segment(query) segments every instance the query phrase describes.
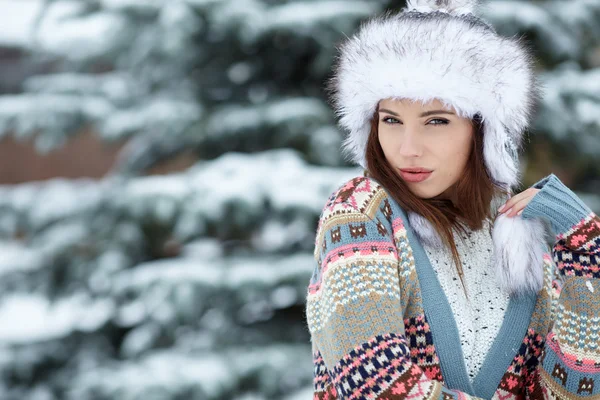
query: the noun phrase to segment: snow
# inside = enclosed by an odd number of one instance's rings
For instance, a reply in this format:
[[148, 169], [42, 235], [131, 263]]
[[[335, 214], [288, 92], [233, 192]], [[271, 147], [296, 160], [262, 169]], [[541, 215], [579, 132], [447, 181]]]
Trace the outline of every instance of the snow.
[[312, 119], [317, 117], [325, 121], [325, 115], [329, 116], [329, 110], [326, 110], [322, 101], [315, 98], [292, 98], [288, 99], [282, 99], [276, 102], [272, 102], [265, 110], [265, 118], [271, 126], [283, 123], [288, 123], [294, 120], [299, 120], [305, 123], [307, 119]]
[[[213, 292], [243, 293], [247, 290], [258, 290], [266, 294], [270, 296], [261, 300], [267, 308], [284, 308], [299, 302], [300, 290], [305, 289], [293, 285], [298, 282], [306, 282], [314, 268], [314, 259], [312, 253], [299, 253], [288, 256], [229, 257], [222, 259], [208, 259], [204, 257], [188, 258], [175, 258], [145, 262], [115, 274], [110, 285], [113, 295], [118, 297], [126, 293], [137, 293], [135, 299], [124, 305], [118, 311], [116, 321], [125, 327], [140, 323], [151, 314], [154, 320], [163, 320], [168, 324], [174, 316], [175, 310], [184, 311], [187, 305], [196, 303], [198, 308], [204, 306], [203, 297], [211, 297]], [[256, 307], [260, 302], [251, 302], [247, 304], [241, 304], [240, 314], [251, 311], [246, 307]], [[201, 288], [202, 297], [194, 294], [197, 287]]]
[[495, 26], [501, 28], [505, 34], [516, 34], [528, 30], [535, 31], [540, 38], [538, 42], [545, 50], [561, 57], [576, 58], [580, 55], [581, 47], [577, 39], [562, 24], [558, 24], [553, 15], [548, 10], [544, 4], [530, 3], [521, 1], [501, 0], [487, 2], [481, 10], [482, 15]]
[[203, 24], [203, 22], [193, 11], [190, 6], [181, 1], [166, 2], [160, 12], [158, 22], [161, 28], [162, 39], [161, 48], [169, 55], [180, 58], [182, 54], [186, 54], [193, 44], [190, 43]]
[[157, 98], [128, 109], [116, 110], [108, 116], [100, 125], [101, 132], [104, 137], [111, 140], [118, 139], [134, 133], [149, 131], [158, 127], [163, 130], [163, 134], [168, 131], [179, 133], [186, 127], [192, 123], [200, 120], [203, 114], [202, 109], [197, 103]]
[[[81, 13], [85, 8], [85, 3], [73, 0], [67, 0], [48, 2], [46, 9], [42, 0], [0, 0], [0, 7], [3, 11], [0, 15], [0, 45], [37, 49], [63, 56], [72, 60], [85, 60], [90, 58], [106, 56], [112, 54], [114, 50], [126, 42], [129, 26], [125, 17], [117, 13], [105, 12], [98, 12], [87, 15]], [[34, 31], [35, 25], [38, 18], [40, 24]]]
[[203, 238], [198, 240], [188, 242], [182, 247], [181, 256], [185, 258], [203, 258], [204, 260], [217, 259], [224, 256], [222, 246], [218, 240], [214, 238]]
[[566, 1], [547, 2], [544, 6], [554, 14], [554, 16], [567, 26], [575, 34], [580, 45], [594, 45], [600, 37], [600, 26], [598, 22], [597, 16], [600, 12], [600, 2], [593, 0], [585, 0], [576, 2]]
[[30, 215], [33, 221], [41, 225], [46, 225], [53, 221], [69, 219], [79, 215], [81, 216], [86, 215], [97, 207], [99, 202], [104, 198], [103, 189], [106, 186], [100, 182], [88, 179], [82, 179], [74, 181], [62, 178], [57, 178], [37, 185], [44, 190], [38, 190], [34, 200], [35, 204], [32, 208]]
[[42, 129], [47, 126], [57, 125], [50, 123], [52, 119], [60, 118], [64, 119], [70, 115], [84, 114], [89, 121], [108, 115], [113, 109], [109, 102], [103, 97], [85, 97], [73, 95], [35, 94], [19, 94], [17, 95], [6, 95], [0, 96], [0, 131], [15, 129], [19, 131], [29, 131], [35, 129]]
[[57, 300], [54, 304], [41, 295], [28, 293], [14, 293], [16, 294], [5, 295], [0, 302], [0, 344], [22, 344], [53, 339], [65, 336], [76, 330], [92, 331], [97, 329], [111, 317], [114, 307], [111, 299], [92, 300], [85, 294], [76, 294], [69, 298]]
[[[577, 114], [577, 118], [583, 123], [589, 125], [594, 125], [596, 132], [600, 132], [600, 100], [593, 101], [585, 98], [583, 98], [577, 102], [575, 109]], [[596, 138], [600, 141], [600, 135]]]
[[4, 274], [10, 272], [23, 272], [38, 269], [43, 265], [44, 259], [43, 252], [35, 248], [30, 248], [18, 242], [0, 241], [0, 254], [2, 255], [0, 258], [0, 277]]
[[182, 175], [173, 174], [164, 176], [158, 175], [154, 176], [140, 177], [125, 183], [114, 203], [118, 208], [122, 209], [135, 218], [139, 220], [145, 219], [153, 221], [159, 221], [165, 223], [174, 219], [182, 205], [182, 201], [190, 194], [190, 188]]
[[108, 10], [117, 11], [121, 11], [134, 12], [138, 14], [142, 14], [151, 15], [158, 11], [168, 1], [164, 0], [100, 0], [102, 7]]
[[[158, 320], [168, 324], [175, 318], [175, 314], [188, 313], [187, 306], [196, 304], [195, 308], [209, 304], [208, 299], [216, 292], [238, 293], [241, 297], [245, 292], [258, 290], [268, 296], [240, 304], [239, 317], [249, 322], [254, 321], [270, 309], [285, 308], [298, 303], [303, 295], [304, 285], [314, 268], [314, 259], [312, 253], [300, 253], [289, 256], [239, 257], [231, 257], [219, 260], [207, 260], [203, 258], [158, 260], [144, 263], [118, 273], [113, 278], [111, 287], [115, 296], [135, 292], [136, 298], [119, 309], [115, 321], [124, 326], [132, 326], [143, 321], [151, 315], [153, 320]], [[202, 296], [195, 290], [200, 285]]]
[[[278, 211], [293, 208], [306, 210], [313, 213], [320, 212], [326, 199], [337, 184], [341, 185], [346, 180], [360, 174], [360, 168], [333, 168], [313, 167], [305, 163], [297, 151], [289, 149], [279, 149], [253, 154], [230, 152], [208, 163], [200, 162], [188, 170], [191, 184], [196, 192], [201, 192], [212, 201], [202, 205], [205, 209], [206, 214], [217, 219], [225, 218], [223, 205], [229, 202], [241, 203], [248, 207], [256, 208], [261, 206], [263, 199], [269, 199], [270, 204]], [[218, 182], [228, 182], [228, 185], [219, 185]], [[242, 198], [239, 193], [245, 193]]]
[[339, 149], [341, 148], [342, 138], [338, 129], [330, 125], [325, 125], [319, 128], [316, 128], [310, 136], [310, 145], [309, 156], [324, 166], [338, 167], [338, 166], [343, 164], [343, 157]]
[[231, 65], [228, 69], [227, 74], [231, 82], [238, 85], [247, 82], [251, 78], [252, 74], [252, 65], [247, 62], [238, 62], [240, 63], [235, 63]]
[[[256, 232], [262, 235], [253, 240], [264, 239], [263, 250], [276, 249], [283, 244], [282, 238], [293, 240], [294, 236], [301, 236], [309, 230], [305, 219], [320, 212], [326, 199], [337, 186], [361, 172], [355, 168], [333, 168], [312, 166], [306, 163], [299, 152], [287, 148], [257, 153], [228, 153], [214, 160], [199, 162], [184, 172], [164, 175], [143, 176], [126, 180], [116, 179], [92, 180], [88, 179], [70, 180], [59, 178], [38, 182], [0, 186], [0, 207], [11, 212], [4, 214], [2, 227], [8, 232], [15, 231], [15, 217], [9, 220], [10, 215], [18, 216], [26, 231], [36, 233], [43, 229], [57, 236], [57, 243], [42, 235], [36, 239], [52, 248], [57, 248], [86, 235], [86, 229], [77, 229], [77, 224], [87, 227], [83, 222], [87, 216], [101, 212], [117, 212], [130, 217], [135, 225], [127, 225], [127, 220], [113, 228], [113, 238], [124, 243], [136, 243], [140, 241], [138, 226], [143, 221], [153, 221], [168, 225], [175, 224], [177, 232], [192, 236], [202, 234], [205, 224], [221, 220], [233, 207], [243, 212], [230, 215], [233, 224], [247, 224], [258, 218], [265, 220], [265, 228]], [[279, 219], [286, 214], [286, 222]], [[57, 227], [50, 226], [61, 221]], [[219, 182], [229, 182], [225, 186]]]
[[168, 175], [160, 175], [141, 177], [133, 179], [126, 183], [123, 194], [127, 197], [127, 202], [135, 202], [144, 199], [155, 199], [159, 196], [176, 199], [181, 199], [190, 193], [190, 189], [185, 181], [183, 174], [172, 174]]
[[228, 106], [212, 112], [208, 117], [206, 124], [206, 130], [212, 137], [221, 137], [224, 135], [232, 135], [240, 131], [254, 129], [263, 123], [263, 118], [260, 112], [257, 112], [257, 108], [253, 107], [233, 106]]
[[[284, 309], [294, 305], [300, 303], [297, 290], [294, 287], [287, 285], [277, 287], [273, 290], [270, 296], [271, 305], [277, 309]], [[312, 271], [312, 264], [311, 262], [311, 269]]]
[[140, 290], [151, 286], [155, 283], [160, 282], [164, 285], [188, 282], [200, 283], [204, 286], [209, 287], [216, 287], [221, 285], [226, 273], [223, 269], [220, 262], [215, 262], [203, 263], [201, 259], [176, 259], [156, 260], [138, 264], [135, 268], [123, 271], [116, 275], [113, 282], [113, 290], [117, 293], [123, 292], [130, 289], [136, 289]]
[[131, 26], [123, 15], [107, 12], [97, 12], [87, 15], [77, 16], [77, 12], [81, 10], [84, 4], [77, 1], [59, 1], [51, 4], [43, 18], [36, 34], [36, 45], [44, 51], [60, 55], [72, 60], [79, 61], [97, 57], [111, 57], [114, 51], [126, 44]]
[[99, 74], [92, 74], [69, 72], [64, 73], [48, 74], [31, 77], [25, 80], [23, 84], [25, 91], [32, 93], [38, 93], [85, 96], [99, 97], [108, 100], [110, 103], [121, 106], [128, 105], [147, 94], [138, 82], [129, 74], [125, 72], [119, 72]]
[[282, 250], [286, 251], [288, 246], [299, 245], [303, 242], [311, 241], [313, 238], [307, 236], [313, 232], [313, 228], [310, 224], [310, 220], [304, 216], [300, 216], [290, 221], [284, 221], [273, 218], [267, 219], [263, 224], [258, 232], [252, 237], [252, 245], [257, 251], [264, 252], [271, 252], [276, 253]]
[[42, 0], [0, 0], [0, 28], [0, 46], [17, 47], [26, 47], [30, 45], [33, 25], [42, 8]]
[[88, 398], [93, 394], [98, 395], [99, 390], [110, 398], [117, 398], [125, 400], [130, 400], [142, 398], [172, 398], [179, 389], [189, 394], [186, 388], [198, 387], [200, 397], [216, 398], [232, 389], [236, 382], [231, 376], [232, 372], [230, 362], [227, 358], [217, 354], [186, 354], [170, 350], [158, 350], [134, 362], [127, 361], [91, 371], [77, 379], [69, 388], [69, 398]]
[[152, 323], [143, 324], [134, 328], [128, 333], [123, 342], [121, 348], [121, 356], [128, 358], [135, 357], [152, 348], [156, 340], [156, 338], [160, 336], [160, 328], [157, 324], [152, 322]]
[[[222, 285], [225, 288], [235, 291], [245, 286], [260, 285], [266, 287], [272, 287], [277, 286], [285, 282], [296, 282], [298, 277], [310, 276], [314, 268], [314, 260], [312, 254], [306, 253], [298, 253], [290, 256], [270, 257], [259, 257], [243, 259], [235, 259], [231, 260], [231, 266], [228, 270]], [[276, 268], [272, 267], [277, 264]]]
[[309, 400], [313, 398], [314, 394], [314, 390], [311, 386], [307, 388], [291, 394], [285, 397], [283, 400]]
[[540, 130], [549, 132], [555, 139], [564, 140], [576, 134], [579, 139], [576, 143], [577, 148], [581, 151], [591, 155], [598, 154], [600, 150], [600, 94], [600, 68], [593, 69], [585, 71], [581, 71], [579, 66], [571, 63], [564, 63], [554, 71], [541, 75], [542, 82], [544, 87], [543, 105], [537, 118]]
[[72, 220], [77, 217], [81, 218], [97, 208], [104, 196], [107, 185], [107, 181], [96, 181], [89, 179], [70, 180], [62, 178], [55, 178], [50, 180], [35, 182], [29, 182], [17, 185], [0, 185], [0, 207], [22, 217], [28, 229], [36, 231], [49, 225], [59, 220], [65, 221]]
[[192, 6], [194, 6], [198, 8], [204, 8], [208, 6], [212, 6], [223, 2], [223, 0], [182, 0], [184, 1], [188, 4]]
[[314, 1], [292, 2], [276, 7], [271, 8], [265, 18], [267, 22], [265, 29], [287, 28], [291, 26], [314, 29], [316, 24], [333, 20], [346, 20], [370, 16], [380, 9], [380, 5], [372, 1], [348, 1], [335, 0], [331, 1], [320, 1], [318, 7], [315, 7]]
[[37, 194], [41, 187], [41, 185], [35, 182], [24, 183], [26, 184], [14, 185], [0, 185], [0, 208], [8, 209], [12, 210], [15, 214], [20, 214], [28, 212], [31, 208]]
[[43, 153], [63, 144], [71, 132], [81, 128], [82, 121], [95, 121], [107, 115], [113, 111], [113, 107], [105, 98], [91, 96], [85, 97], [74, 95], [39, 94], [0, 95], [0, 137], [12, 132], [13, 136], [18, 139], [24, 139], [29, 138], [40, 132], [44, 133], [36, 138], [37, 149]]
[[[352, 2], [337, 0], [319, 2], [317, 7], [313, 1], [300, 1], [268, 7], [262, 2], [254, 0], [234, 0], [236, 1], [223, 2], [214, 17], [218, 29], [233, 29], [237, 32], [238, 38], [244, 45], [250, 45], [256, 42], [264, 35], [275, 30], [293, 30], [296, 34], [313, 36], [321, 25], [333, 26], [336, 30], [349, 33], [356, 21], [370, 16], [382, 8], [377, 2], [367, 1], [352, 1]], [[220, 32], [214, 32], [215, 36], [220, 36]]]
[[[322, 101], [314, 98], [301, 97], [299, 98], [282, 98], [277, 101], [264, 104], [249, 106], [232, 105], [220, 108], [207, 115], [206, 124], [206, 135], [211, 138], [223, 140], [228, 137], [234, 137], [241, 134], [249, 134], [248, 132], [264, 131], [266, 129], [282, 129], [280, 135], [291, 134], [300, 131], [305, 133], [314, 127], [331, 124], [331, 112]], [[297, 124], [299, 129], [292, 129], [291, 124]]]
[[115, 322], [122, 326], [135, 326], [143, 322], [147, 315], [147, 309], [144, 300], [140, 299], [141, 300], [136, 300], [120, 306], [115, 317]]
[[572, 67], [570, 68], [566, 67], [554, 73], [547, 74], [546, 85], [554, 85], [571, 94], [584, 95], [581, 97], [590, 97], [600, 101], [600, 68], [582, 71], [578, 68]]

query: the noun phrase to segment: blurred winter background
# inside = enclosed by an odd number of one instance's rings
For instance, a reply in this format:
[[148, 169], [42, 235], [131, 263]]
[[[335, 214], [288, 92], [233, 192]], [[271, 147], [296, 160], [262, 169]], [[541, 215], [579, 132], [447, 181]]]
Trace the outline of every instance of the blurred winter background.
[[[342, 139], [322, 89], [330, 71], [336, 43], [356, 29], [360, 21], [387, 8], [403, 8], [404, 1], [369, 0], [0, 0], [0, 398], [9, 400], [98, 399], [275, 399], [298, 400], [312, 398], [312, 366], [310, 344], [304, 314], [305, 293], [313, 267], [312, 251], [317, 219], [328, 195], [345, 180], [363, 172], [341, 160], [339, 148]], [[592, 208], [600, 213], [600, 0], [563, 1], [491, 1], [483, 13], [504, 35], [524, 34], [534, 47], [546, 93], [523, 154], [524, 188], [553, 171]]]

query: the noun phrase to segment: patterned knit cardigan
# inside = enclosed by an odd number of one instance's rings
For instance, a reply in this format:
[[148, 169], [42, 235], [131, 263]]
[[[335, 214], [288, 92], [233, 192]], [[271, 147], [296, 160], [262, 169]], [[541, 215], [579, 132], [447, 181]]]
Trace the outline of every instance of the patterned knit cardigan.
[[473, 383], [468, 378], [456, 323], [451, 308], [427, 257], [408, 221], [404, 211], [372, 177], [355, 177], [339, 188], [329, 198], [318, 223], [314, 253], [316, 265], [308, 286], [305, 312], [311, 339], [314, 368], [314, 399], [555, 399], [600, 399], [600, 218], [554, 175], [550, 174], [532, 186], [540, 189], [517, 218], [546, 218], [556, 239], [552, 249], [546, 246], [543, 263], [544, 287], [536, 294], [511, 297], [501, 327]]

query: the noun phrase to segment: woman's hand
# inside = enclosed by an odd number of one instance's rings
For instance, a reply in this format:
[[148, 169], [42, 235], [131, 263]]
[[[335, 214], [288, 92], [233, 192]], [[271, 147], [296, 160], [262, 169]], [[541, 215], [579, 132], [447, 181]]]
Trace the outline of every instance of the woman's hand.
[[529, 202], [541, 189], [533, 188], [531, 187], [513, 196], [507, 200], [505, 204], [499, 208], [498, 212], [502, 213], [506, 212], [506, 217], [512, 217], [516, 215], [520, 215], [525, 207]]

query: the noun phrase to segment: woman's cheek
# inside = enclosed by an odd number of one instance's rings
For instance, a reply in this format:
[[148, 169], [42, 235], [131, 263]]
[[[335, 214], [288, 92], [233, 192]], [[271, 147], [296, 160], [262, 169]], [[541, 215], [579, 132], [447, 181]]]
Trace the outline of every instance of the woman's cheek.
[[380, 144], [384, 153], [387, 157], [393, 155], [395, 149], [397, 144], [394, 140], [392, 135], [388, 132], [383, 131], [385, 132], [380, 132], [379, 137]]

